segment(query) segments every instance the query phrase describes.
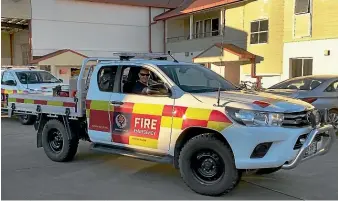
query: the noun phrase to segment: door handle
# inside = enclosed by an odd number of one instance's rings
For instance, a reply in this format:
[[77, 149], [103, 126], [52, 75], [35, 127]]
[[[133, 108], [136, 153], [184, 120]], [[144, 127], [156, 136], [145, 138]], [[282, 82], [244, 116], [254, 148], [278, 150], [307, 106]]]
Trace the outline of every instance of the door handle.
[[111, 104], [118, 105], [123, 105], [125, 103], [118, 101], [111, 101]]

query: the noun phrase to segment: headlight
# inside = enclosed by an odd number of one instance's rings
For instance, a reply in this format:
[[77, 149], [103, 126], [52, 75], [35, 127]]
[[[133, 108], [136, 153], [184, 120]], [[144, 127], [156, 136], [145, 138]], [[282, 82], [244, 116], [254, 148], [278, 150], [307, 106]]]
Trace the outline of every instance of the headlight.
[[321, 116], [320, 112], [316, 109], [315, 108], [312, 112], [314, 118], [313, 120], [314, 122], [311, 121], [311, 117], [309, 115], [308, 120], [314, 125], [312, 126], [316, 125], [319, 125], [321, 122]]
[[282, 125], [284, 119], [284, 115], [280, 113], [265, 112], [261, 111], [246, 110], [234, 108], [226, 108], [226, 111], [230, 116], [233, 120], [240, 124], [247, 126], [253, 126], [257, 127], [259, 126], [274, 127], [272, 126], [278, 127]]

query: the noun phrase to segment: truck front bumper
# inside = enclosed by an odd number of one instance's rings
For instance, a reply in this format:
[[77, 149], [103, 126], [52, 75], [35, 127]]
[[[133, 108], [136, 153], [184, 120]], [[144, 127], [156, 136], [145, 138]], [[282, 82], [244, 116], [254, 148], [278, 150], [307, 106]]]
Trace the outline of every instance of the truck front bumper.
[[[309, 134], [304, 143], [297, 154], [294, 159], [288, 162], [282, 166], [282, 169], [292, 169], [296, 167], [302, 162], [317, 156], [321, 155], [325, 155], [329, 151], [332, 146], [332, 145], [336, 139], [336, 136], [335, 131], [332, 125], [326, 125], [321, 127], [313, 129]], [[322, 139], [318, 141], [317, 142], [318, 137]], [[313, 153], [308, 153], [312, 151], [313, 149]]]
[[[235, 124], [230, 127], [226, 128], [222, 133], [228, 142], [234, 154], [236, 167], [239, 169], [256, 169], [281, 167], [284, 169], [293, 169], [303, 162], [314, 157], [328, 153], [332, 145], [336, 139], [336, 136], [332, 125], [322, 125], [319, 127], [314, 128], [310, 127], [297, 128], [279, 127], [248, 127]], [[262, 156], [253, 156], [257, 146], [262, 144], [271, 144]]]

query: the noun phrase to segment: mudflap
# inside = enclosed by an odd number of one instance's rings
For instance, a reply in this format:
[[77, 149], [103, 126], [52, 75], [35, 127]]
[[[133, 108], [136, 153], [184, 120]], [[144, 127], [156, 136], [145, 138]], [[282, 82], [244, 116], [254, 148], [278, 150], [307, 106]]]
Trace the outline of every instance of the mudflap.
[[41, 113], [39, 114], [38, 115], [37, 120], [34, 124], [34, 127], [37, 132], [37, 148], [43, 147], [42, 146], [42, 134], [43, 128], [47, 121], [47, 117], [46, 119], [42, 113]]

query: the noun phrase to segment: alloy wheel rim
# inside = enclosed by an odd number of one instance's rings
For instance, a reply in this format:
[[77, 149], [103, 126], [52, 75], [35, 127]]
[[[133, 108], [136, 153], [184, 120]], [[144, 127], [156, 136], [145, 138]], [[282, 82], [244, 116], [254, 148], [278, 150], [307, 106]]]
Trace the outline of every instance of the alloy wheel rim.
[[329, 119], [328, 117], [329, 123], [331, 123], [337, 130], [338, 128], [338, 113], [334, 112], [331, 112], [329, 115]]

